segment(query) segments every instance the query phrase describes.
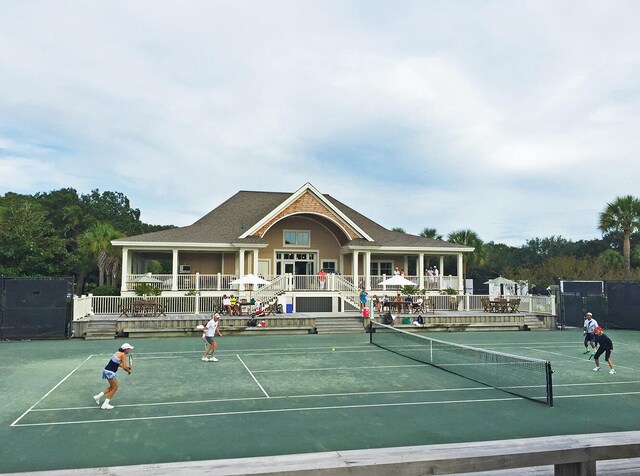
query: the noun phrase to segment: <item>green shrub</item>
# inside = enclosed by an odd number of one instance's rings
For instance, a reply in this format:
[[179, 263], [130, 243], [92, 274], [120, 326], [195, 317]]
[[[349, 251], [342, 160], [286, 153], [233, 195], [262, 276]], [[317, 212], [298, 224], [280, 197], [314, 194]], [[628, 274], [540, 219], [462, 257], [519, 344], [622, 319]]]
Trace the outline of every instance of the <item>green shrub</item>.
[[145, 295], [150, 296], [159, 296], [162, 292], [161, 288], [155, 287], [148, 283], [140, 283], [136, 285], [135, 294], [139, 296]]
[[104, 286], [100, 286], [96, 287], [91, 291], [94, 296], [119, 296], [121, 291], [117, 288], [113, 286], [107, 285], [102, 285]]

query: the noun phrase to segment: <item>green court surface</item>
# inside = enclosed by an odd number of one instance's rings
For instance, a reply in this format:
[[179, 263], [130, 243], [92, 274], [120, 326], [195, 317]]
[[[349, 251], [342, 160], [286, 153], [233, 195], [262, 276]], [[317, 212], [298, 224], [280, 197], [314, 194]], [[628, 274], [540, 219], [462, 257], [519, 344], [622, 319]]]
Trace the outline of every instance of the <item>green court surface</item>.
[[4, 342], [0, 344], [0, 386], [3, 400], [0, 409], [0, 472], [12, 472], [128, 465], [358, 449], [493, 440], [553, 435], [640, 430], [640, 332], [607, 330], [615, 345], [613, 357], [618, 373], [610, 376], [606, 362], [600, 372], [591, 371], [595, 364], [583, 355], [582, 332], [575, 330], [539, 332], [431, 333], [427, 336], [517, 355], [550, 360], [553, 368], [554, 407], [527, 400], [369, 345], [369, 335], [229, 336], [219, 339], [218, 362], [201, 362], [203, 344], [199, 338], [138, 339], [130, 342], [135, 346], [133, 374], [119, 373], [120, 389], [113, 400], [114, 410], [100, 410], [91, 397], [105, 387], [100, 371], [122, 341], [46, 341]]

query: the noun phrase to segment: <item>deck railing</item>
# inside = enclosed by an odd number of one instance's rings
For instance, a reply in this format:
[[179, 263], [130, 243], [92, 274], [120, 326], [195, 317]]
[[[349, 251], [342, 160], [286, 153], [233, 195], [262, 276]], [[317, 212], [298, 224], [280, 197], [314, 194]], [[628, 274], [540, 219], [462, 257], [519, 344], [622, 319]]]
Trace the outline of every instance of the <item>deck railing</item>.
[[[94, 314], [118, 316], [128, 309], [132, 308], [135, 301], [144, 299], [140, 296], [89, 296], [74, 297], [73, 320]], [[158, 308], [167, 314], [191, 314], [210, 313], [221, 307], [222, 293], [218, 295], [202, 295], [197, 292], [192, 295], [178, 296], [155, 296], [151, 298], [158, 304]], [[421, 296], [423, 299], [430, 298], [433, 302], [436, 311], [483, 311], [482, 298], [492, 299], [497, 296], [479, 295], [461, 295], [453, 296], [447, 295], [423, 294], [413, 296], [414, 300]], [[545, 315], [556, 315], [554, 296], [507, 296], [507, 298], [520, 299], [518, 311]], [[254, 292], [254, 297], [264, 302], [269, 302], [290, 288], [291, 282], [286, 275], [278, 278], [269, 286], [265, 286], [264, 290]], [[334, 291], [338, 291], [357, 304], [359, 299], [358, 292], [346, 279], [336, 276], [331, 283]], [[388, 298], [392, 301], [394, 295], [387, 294]], [[373, 294], [369, 294], [368, 300], [373, 300]], [[385, 294], [376, 294], [380, 299]]]
[[[159, 281], [148, 285], [166, 291], [237, 291], [237, 288], [229, 284], [239, 276], [228, 274], [196, 274], [181, 274], [177, 275], [175, 285], [173, 276], [169, 274], [131, 274], [127, 276], [126, 291], [134, 291], [141, 283], [135, 281], [145, 277], [150, 277]], [[351, 283], [358, 288], [366, 287], [366, 276], [360, 275], [355, 279], [350, 275], [337, 275], [327, 274], [324, 278], [317, 275], [291, 275], [294, 288], [300, 290], [323, 290], [328, 288], [333, 276], [338, 277]], [[436, 291], [449, 288], [458, 289], [458, 276], [449, 276], [423, 277], [422, 282], [418, 276], [404, 276], [410, 281], [414, 282], [417, 290]], [[391, 276], [387, 275], [371, 275], [370, 280], [370, 291], [389, 291], [398, 290], [400, 287], [385, 286], [378, 284]], [[271, 281], [279, 276], [263, 276], [266, 280]]]

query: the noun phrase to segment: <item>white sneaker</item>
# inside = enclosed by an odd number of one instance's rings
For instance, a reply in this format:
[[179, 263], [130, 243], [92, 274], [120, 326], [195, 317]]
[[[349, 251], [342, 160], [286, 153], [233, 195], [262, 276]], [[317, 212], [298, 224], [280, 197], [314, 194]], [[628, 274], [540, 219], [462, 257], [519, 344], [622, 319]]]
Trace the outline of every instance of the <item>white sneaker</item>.
[[114, 408], [115, 407], [111, 405], [106, 403], [104, 403], [102, 404], [101, 409], [110, 410]]
[[595, 371], [600, 371], [600, 367], [596, 367], [592, 370]]
[[102, 398], [98, 395], [94, 395], [96, 396], [93, 396], [93, 398], [97, 405], [100, 405], [100, 398]]
[[609, 372], [609, 374], [614, 374], [616, 373], [615, 369], [611, 369]]
[[219, 360], [215, 357], [214, 357], [210, 359], [208, 360], [210, 361], [216, 362]]
[[210, 360], [206, 357], [202, 357], [201, 360], [206, 362], [206, 361]]

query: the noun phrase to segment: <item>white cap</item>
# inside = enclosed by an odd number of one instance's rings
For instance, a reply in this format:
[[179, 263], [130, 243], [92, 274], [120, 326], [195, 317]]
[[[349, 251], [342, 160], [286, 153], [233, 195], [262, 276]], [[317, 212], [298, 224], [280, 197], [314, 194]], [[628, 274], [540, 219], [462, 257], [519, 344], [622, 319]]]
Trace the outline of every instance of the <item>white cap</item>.
[[134, 347], [128, 343], [123, 343], [120, 348], [123, 350], [132, 349], [134, 349]]

